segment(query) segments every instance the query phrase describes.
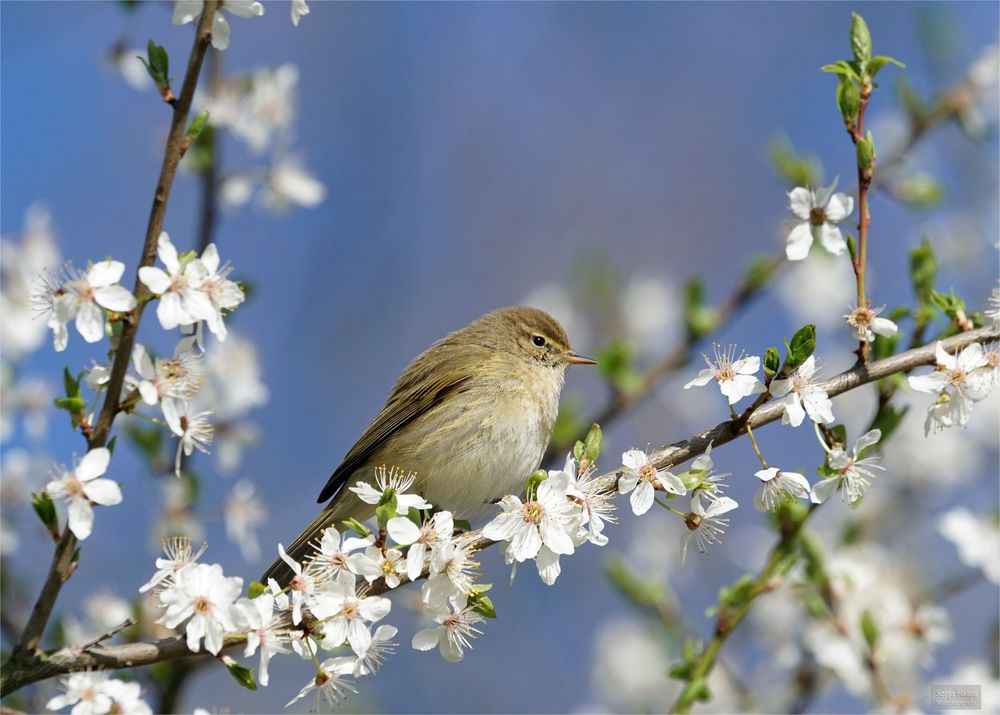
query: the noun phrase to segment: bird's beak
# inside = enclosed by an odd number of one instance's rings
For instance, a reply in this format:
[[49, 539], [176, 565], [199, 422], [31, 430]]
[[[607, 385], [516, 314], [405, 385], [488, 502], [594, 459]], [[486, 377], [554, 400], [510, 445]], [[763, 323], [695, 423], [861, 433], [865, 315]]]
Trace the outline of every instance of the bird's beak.
[[597, 361], [587, 357], [579, 355], [572, 351], [568, 351], [563, 354], [565, 361], [571, 364], [588, 365], [592, 365], [597, 364]]

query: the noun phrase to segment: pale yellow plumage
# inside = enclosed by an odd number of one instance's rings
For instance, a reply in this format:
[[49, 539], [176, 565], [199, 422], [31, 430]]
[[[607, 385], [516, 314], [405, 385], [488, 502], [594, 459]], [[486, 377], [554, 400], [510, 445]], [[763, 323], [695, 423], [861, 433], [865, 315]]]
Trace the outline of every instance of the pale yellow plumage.
[[[374, 484], [375, 467], [386, 465], [417, 473], [413, 490], [439, 508], [453, 511], [457, 518], [474, 519], [505, 494], [520, 492], [528, 475], [537, 468], [545, 451], [558, 410], [558, 400], [568, 364], [593, 362], [572, 353], [563, 328], [546, 313], [532, 308], [516, 307], [493, 311], [435, 343], [408, 366], [394, 386], [387, 403], [332, 476], [319, 499], [333, 498], [324, 510], [286, 550], [298, 562], [307, 557], [327, 526], [351, 518], [363, 520], [373, 516], [375, 506], [365, 503], [347, 488], [362, 480]], [[292, 575], [290, 569], [280, 559], [263, 575], [284, 582]]]

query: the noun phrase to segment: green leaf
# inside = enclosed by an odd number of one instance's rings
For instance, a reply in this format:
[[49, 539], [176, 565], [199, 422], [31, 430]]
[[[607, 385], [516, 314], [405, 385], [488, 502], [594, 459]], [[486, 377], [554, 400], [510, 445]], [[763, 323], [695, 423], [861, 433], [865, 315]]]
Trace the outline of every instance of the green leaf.
[[63, 376], [65, 394], [67, 398], [80, 397], [81, 394], [79, 378], [75, 378], [69, 371], [68, 367], [64, 367]]
[[861, 615], [861, 630], [865, 640], [870, 650], [874, 651], [878, 640], [879, 630], [873, 614], [869, 609], [864, 609]]
[[147, 58], [139, 57], [146, 68], [149, 75], [160, 89], [164, 88], [169, 86], [169, 59], [168, 54], [164, 48], [156, 44], [153, 40], [149, 40], [147, 44]]
[[960, 311], [965, 312], [965, 304], [963, 300], [952, 292], [947, 295], [932, 289], [930, 297], [931, 303], [941, 310], [951, 319], [955, 319]]
[[194, 117], [187, 130], [186, 135], [189, 139], [193, 141], [197, 139], [205, 128], [209, 115], [208, 111], [202, 111]]
[[820, 71], [836, 74], [843, 77], [849, 77], [861, 83], [861, 77], [854, 64], [845, 60], [840, 60], [835, 63], [822, 66]]
[[562, 399], [553, 429], [551, 440], [552, 444], [564, 445], [569, 443], [584, 430], [584, 424], [580, 418], [582, 402], [578, 395], [570, 394]]
[[116, 446], [117, 436], [118, 435], [114, 435], [108, 442], [106, 446], [109, 452], [109, 454], [113, 455]]
[[831, 448], [835, 448], [839, 447], [846, 450], [847, 442], [847, 431], [845, 425], [834, 425], [828, 429], [833, 438], [833, 443], [829, 445]]
[[66, 398], [56, 398], [54, 401], [55, 406], [59, 409], [67, 411], [71, 415], [79, 417], [82, 416], [86, 408], [86, 403], [81, 397], [68, 397]]
[[247, 591], [247, 597], [250, 599], [254, 599], [266, 593], [268, 589], [260, 582], [255, 580], [250, 582]]
[[744, 284], [749, 288], [753, 290], [758, 290], [764, 287], [770, 280], [773, 276], [778, 266], [773, 257], [769, 255], [759, 255], [751, 258], [746, 267], [744, 274]]
[[409, 507], [406, 517], [419, 528], [423, 523], [423, 519], [420, 511], [415, 507]]
[[583, 456], [592, 463], [596, 462], [600, 454], [602, 445], [602, 431], [599, 425], [594, 423], [591, 427], [584, 441]]
[[869, 30], [863, 18], [858, 13], [852, 13], [851, 32], [851, 46], [857, 65], [865, 67], [871, 58], [872, 46], [871, 38]]
[[145, 454], [148, 460], [153, 461], [159, 459], [164, 434], [164, 430], [156, 426], [151, 426], [147, 428], [141, 426], [133, 422], [126, 423], [125, 434], [132, 444]]
[[893, 64], [900, 68], [905, 69], [905, 64], [893, 58], [879, 55], [871, 58], [868, 62], [866, 66], [867, 73], [873, 78], [888, 64]]
[[713, 331], [718, 322], [718, 311], [706, 303], [704, 282], [699, 278], [689, 279], [685, 287], [685, 325], [689, 336], [698, 339]]
[[[494, 605], [490, 598], [484, 594], [486, 589], [476, 590], [468, 596], [468, 606], [481, 615], [487, 618], [495, 619], [497, 615]], [[486, 586], [491, 587], [488, 583]]]
[[849, 254], [853, 260], [857, 255], [857, 244], [852, 234], [848, 232], [846, 235], [846, 240], [848, 248]]
[[920, 304], [930, 304], [938, 266], [931, 243], [926, 236], [920, 245], [910, 250], [910, 277], [913, 288]]
[[58, 535], [59, 531], [58, 516], [57, 516], [54, 504], [49, 495], [45, 492], [39, 493], [32, 493], [32, 505], [35, 512], [48, 531], [54, 536]]
[[387, 522], [396, 516], [396, 500], [394, 494], [390, 503], [380, 504], [376, 508], [375, 513], [378, 525], [382, 529], [386, 528]]
[[367, 538], [372, 533], [370, 529], [362, 523], [353, 518], [351, 519], [344, 520], [340, 522], [344, 527], [356, 533], [363, 538]]
[[816, 341], [816, 329], [814, 324], [807, 324], [797, 331], [793, 336], [789, 344], [784, 370], [786, 374], [790, 373], [802, 364], [814, 353]]
[[548, 478], [548, 472], [543, 469], [538, 469], [530, 475], [526, 483], [526, 493], [528, 500], [534, 500], [539, 485]]
[[836, 99], [838, 108], [847, 126], [853, 129], [856, 123], [857, 118], [860, 105], [860, 93], [856, 83], [851, 77], [841, 76], [836, 91]]
[[940, 203], [944, 197], [944, 190], [941, 184], [934, 177], [927, 174], [918, 174], [900, 179], [893, 188], [893, 196], [915, 208], [922, 209], [930, 208]]
[[777, 373], [780, 368], [780, 359], [778, 351], [775, 347], [769, 347], [765, 353], [763, 360], [765, 378], [769, 379], [773, 378]]
[[627, 393], [636, 387], [639, 378], [635, 366], [635, 359], [634, 350], [629, 342], [619, 339], [611, 342], [606, 347], [599, 351], [596, 357], [598, 363], [595, 368], [599, 374], [607, 380], [615, 389]]
[[878, 413], [872, 424], [872, 429], [877, 429], [881, 430], [882, 434], [879, 444], [885, 443], [891, 436], [901, 423], [910, 408], [905, 406], [899, 410], [890, 405], [885, 405]]
[[468, 520], [460, 519], [453, 519], [453, 525], [454, 529], [463, 531], [468, 532], [472, 530], [471, 524]]
[[238, 663], [230, 656], [222, 656], [221, 659], [236, 682], [242, 687], [252, 691], [256, 691], [257, 687], [252, 670]]
[[818, 185], [822, 174], [822, 167], [818, 158], [813, 155], [806, 155], [798, 152], [787, 137], [780, 133], [772, 138], [769, 149], [771, 163], [786, 184], [792, 187]]

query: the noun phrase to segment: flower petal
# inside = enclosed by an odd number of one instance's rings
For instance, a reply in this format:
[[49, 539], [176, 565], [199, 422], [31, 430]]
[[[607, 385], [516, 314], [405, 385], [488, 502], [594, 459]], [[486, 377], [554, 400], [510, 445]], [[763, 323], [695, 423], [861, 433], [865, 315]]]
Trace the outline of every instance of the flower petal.
[[100, 447], [89, 451], [82, 459], [74, 471], [77, 478], [83, 481], [89, 481], [101, 476], [106, 472], [110, 459], [110, 451], [104, 447]]
[[786, 241], [786, 258], [791, 261], [795, 261], [804, 260], [808, 255], [813, 242], [813, 238], [810, 224], [804, 222], [796, 225], [787, 236]]

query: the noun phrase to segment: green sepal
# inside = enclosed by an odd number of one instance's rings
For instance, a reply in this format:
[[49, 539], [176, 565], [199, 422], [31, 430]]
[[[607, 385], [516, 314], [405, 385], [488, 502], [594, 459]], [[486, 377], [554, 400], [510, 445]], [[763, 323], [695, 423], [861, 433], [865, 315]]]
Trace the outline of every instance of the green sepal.
[[596, 462], [601, 452], [603, 435], [600, 426], [594, 423], [588, 432], [583, 444], [583, 457], [587, 459], [592, 463]]
[[169, 86], [169, 57], [167, 51], [150, 39], [147, 44], [147, 57], [138, 56], [146, 68], [148, 73], [158, 88], [162, 89]]
[[366, 538], [372, 534], [371, 530], [362, 523], [352, 518], [351, 519], [343, 520], [341, 523], [344, 527], [356, 533], [361, 537]]
[[240, 664], [229, 656], [223, 656], [220, 658], [236, 682], [243, 688], [253, 691], [257, 690], [257, 685], [252, 670]]
[[858, 113], [860, 106], [860, 93], [858, 89], [857, 84], [852, 78], [841, 75], [836, 91], [836, 97], [837, 105], [846, 125], [853, 130], [857, 120]]
[[39, 493], [32, 493], [32, 505], [35, 512], [47, 530], [54, 535], [58, 535], [59, 531], [58, 517], [51, 497], [45, 492]]
[[778, 351], [775, 347], [769, 347], [765, 353], [763, 358], [764, 374], [766, 379], [770, 380], [775, 376], [780, 368], [780, 357]]
[[267, 586], [258, 581], [254, 580], [249, 583], [247, 590], [247, 597], [250, 599], [254, 599], [268, 592]]
[[878, 641], [879, 634], [879, 630], [873, 614], [869, 609], [864, 609], [861, 615], [860, 625], [862, 634], [870, 650], [874, 651]]
[[81, 396], [80, 381], [83, 373], [80, 373], [80, 376], [74, 377], [70, 372], [68, 367], [64, 367], [63, 374], [63, 378], [65, 393], [66, 397], [71, 398]]
[[116, 445], [117, 439], [117, 435], [114, 435], [108, 442], [106, 446], [108, 450], [110, 455], [113, 455]]
[[548, 478], [548, 472], [543, 469], [538, 469], [530, 475], [526, 483], [526, 493], [528, 501], [534, 501], [539, 485]]
[[203, 111], [198, 113], [191, 122], [186, 132], [186, 136], [192, 141], [197, 139], [205, 128], [208, 120], [209, 114], [207, 111]]
[[814, 324], [808, 324], [797, 330], [789, 343], [784, 369], [785, 374], [789, 374], [805, 362], [815, 352], [816, 336], [816, 328]]
[[79, 417], [83, 415], [86, 408], [86, 402], [80, 397], [69, 397], [65, 398], [55, 398], [54, 403], [58, 409], [64, 410], [71, 415]]
[[485, 593], [492, 588], [492, 584], [475, 584], [471, 594], [469, 594], [467, 603], [474, 611], [487, 618], [495, 619], [497, 615], [493, 602]]

